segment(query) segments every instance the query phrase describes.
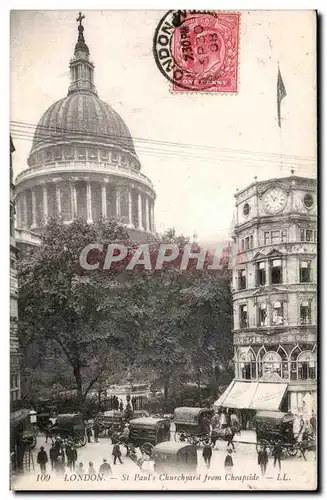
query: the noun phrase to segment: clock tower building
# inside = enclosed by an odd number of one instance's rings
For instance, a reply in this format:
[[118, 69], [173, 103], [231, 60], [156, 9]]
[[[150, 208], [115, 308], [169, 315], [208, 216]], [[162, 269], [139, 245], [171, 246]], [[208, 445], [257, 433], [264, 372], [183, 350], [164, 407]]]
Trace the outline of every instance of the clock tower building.
[[234, 322], [233, 335], [235, 370], [235, 379], [216, 404], [226, 407], [253, 410], [252, 415], [258, 410], [290, 411], [310, 418], [316, 407], [317, 353], [316, 315], [316, 280], [317, 216], [316, 183], [314, 179], [293, 176], [256, 182], [236, 193], [236, 218], [234, 230], [234, 251], [232, 267], [233, 316]]

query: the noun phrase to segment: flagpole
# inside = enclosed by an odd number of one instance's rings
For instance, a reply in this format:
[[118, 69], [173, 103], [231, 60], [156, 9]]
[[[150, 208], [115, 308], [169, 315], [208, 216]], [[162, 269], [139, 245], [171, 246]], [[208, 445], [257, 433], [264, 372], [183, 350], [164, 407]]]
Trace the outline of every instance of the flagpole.
[[281, 103], [282, 101], [286, 96], [287, 95], [283, 80], [281, 75], [279, 63], [279, 59], [277, 62], [278, 63], [277, 86], [277, 115], [279, 131], [280, 151], [280, 166], [281, 174], [282, 176], [283, 164], [283, 143], [282, 128], [281, 107]]

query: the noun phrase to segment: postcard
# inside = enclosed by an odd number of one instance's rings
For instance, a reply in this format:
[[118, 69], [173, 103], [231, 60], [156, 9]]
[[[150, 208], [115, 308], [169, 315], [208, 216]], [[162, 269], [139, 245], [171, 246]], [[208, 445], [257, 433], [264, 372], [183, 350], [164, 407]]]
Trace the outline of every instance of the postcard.
[[11, 65], [10, 170], [10, 482], [11, 490], [202, 491], [315, 491], [318, 483], [317, 444], [319, 397], [317, 390], [317, 106], [316, 11], [107, 10], [77, 12], [69, 10], [11, 10], [10, 61]]

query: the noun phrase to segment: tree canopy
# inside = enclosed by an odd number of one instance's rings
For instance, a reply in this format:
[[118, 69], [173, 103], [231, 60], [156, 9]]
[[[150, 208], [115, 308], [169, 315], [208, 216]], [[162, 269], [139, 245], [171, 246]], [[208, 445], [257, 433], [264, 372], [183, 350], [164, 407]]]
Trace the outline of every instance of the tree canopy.
[[[131, 271], [126, 270], [126, 259], [110, 268], [84, 271], [79, 264], [80, 253], [86, 246], [95, 242], [101, 242], [105, 247], [111, 243], [122, 242], [130, 249], [127, 260], [131, 258], [135, 247], [125, 227], [113, 219], [89, 225], [82, 219], [67, 225], [53, 218], [43, 230], [40, 247], [32, 251], [19, 263], [19, 333], [21, 346], [27, 352], [31, 352], [31, 346], [37, 346], [40, 355], [35, 365], [45, 359], [55, 364], [45, 354], [55, 346], [61, 354], [60, 366], [64, 365], [73, 377], [80, 405], [85, 399], [89, 390], [110, 380], [114, 374], [123, 373], [130, 369], [146, 374], [151, 372], [168, 397], [170, 389], [183, 381], [208, 381], [213, 375], [216, 383], [222, 371], [226, 369], [232, 356], [231, 322], [231, 303], [228, 276], [219, 270], [213, 271], [206, 269], [197, 270], [193, 262], [184, 270], [180, 269], [178, 259], [160, 270], [146, 269], [139, 265]], [[176, 243], [181, 246], [189, 243], [188, 239], [170, 230], [151, 246], [151, 258], [155, 256], [159, 243]], [[100, 260], [104, 258], [105, 250], [100, 253]], [[28, 369], [33, 369], [30, 363]]]

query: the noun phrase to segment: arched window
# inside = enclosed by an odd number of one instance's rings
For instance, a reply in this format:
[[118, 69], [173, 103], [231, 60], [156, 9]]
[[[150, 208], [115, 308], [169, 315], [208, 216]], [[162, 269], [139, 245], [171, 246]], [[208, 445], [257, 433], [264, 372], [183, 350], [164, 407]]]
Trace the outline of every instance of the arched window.
[[281, 377], [285, 379], [289, 379], [289, 361], [288, 356], [285, 350], [282, 346], [278, 346], [277, 353], [280, 355], [282, 363], [281, 370]]
[[300, 354], [302, 351], [298, 345], [292, 350], [290, 357], [291, 359], [291, 374], [290, 379], [293, 380], [297, 380], [297, 359]]
[[298, 380], [305, 380], [316, 379], [316, 355], [310, 351], [304, 351], [298, 356], [297, 361], [297, 368]]
[[262, 362], [265, 355], [267, 351], [266, 350], [264, 346], [262, 346], [259, 351], [257, 355], [258, 376], [258, 378], [261, 378], [263, 375], [263, 366]]
[[252, 349], [250, 348], [247, 350], [243, 350], [239, 352], [238, 357], [238, 373], [240, 378], [246, 380], [254, 380], [257, 378], [256, 373], [256, 364], [255, 355]]
[[263, 375], [267, 373], [272, 373], [276, 372], [277, 374], [281, 376], [282, 372], [282, 361], [281, 357], [279, 353], [272, 351], [268, 351], [265, 355], [262, 360], [262, 369]]

